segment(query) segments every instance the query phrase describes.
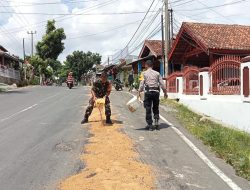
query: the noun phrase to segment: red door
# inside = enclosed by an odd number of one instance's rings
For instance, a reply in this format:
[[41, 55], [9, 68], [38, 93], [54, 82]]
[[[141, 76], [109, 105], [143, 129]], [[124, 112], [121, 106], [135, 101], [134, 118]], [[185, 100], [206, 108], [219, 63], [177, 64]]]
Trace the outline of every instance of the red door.
[[250, 89], [249, 82], [249, 69], [248, 67], [244, 67], [243, 72], [243, 93], [244, 97], [248, 97], [250, 92], [250, 91], [249, 87]]
[[203, 96], [203, 75], [200, 75], [200, 95]]

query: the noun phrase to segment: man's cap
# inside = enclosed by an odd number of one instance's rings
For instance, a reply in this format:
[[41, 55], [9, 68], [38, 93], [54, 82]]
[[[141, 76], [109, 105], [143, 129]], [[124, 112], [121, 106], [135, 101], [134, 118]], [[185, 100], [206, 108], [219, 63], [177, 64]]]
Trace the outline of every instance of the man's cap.
[[144, 63], [149, 66], [153, 66], [153, 62], [150, 60], [148, 60]]

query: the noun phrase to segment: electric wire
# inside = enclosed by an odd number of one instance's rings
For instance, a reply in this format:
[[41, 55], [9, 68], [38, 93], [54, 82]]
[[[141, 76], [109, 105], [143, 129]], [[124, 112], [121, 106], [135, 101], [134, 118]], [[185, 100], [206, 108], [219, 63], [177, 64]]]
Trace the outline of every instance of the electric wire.
[[[156, 0], [153, 0], [148, 9], [142, 20], [134, 33], [126, 45], [121, 51], [121, 55], [123, 53], [126, 48], [128, 48], [129, 45], [136, 35], [142, 25], [146, 18], [153, 5], [155, 1]], [[113, 57], [113, 60], [116, 60], [118, 56], [114, 59]]]
[[[120, 0], [108, 0], [106, 1], [93, 6], [85, 8], [85, 9], [78, 11], [78, 13], [83, 12], [87, 12], [103, 7], [107, 6]], [[8, 33], [16, 33], [22, 31], [22, 29], [33, 26], [33, 27], [36, 26], [43, 25], [41, 26], [46, 26], [47, 22], [47, 19], [39, 22], [24, 26], [20, 27], [12, 28], [8, 30]], [[60, 22], [70, 19], [74, 17], [75, 17], [75, 15], [71, 16], [60, 16], [53, 18], [57, 23]]]

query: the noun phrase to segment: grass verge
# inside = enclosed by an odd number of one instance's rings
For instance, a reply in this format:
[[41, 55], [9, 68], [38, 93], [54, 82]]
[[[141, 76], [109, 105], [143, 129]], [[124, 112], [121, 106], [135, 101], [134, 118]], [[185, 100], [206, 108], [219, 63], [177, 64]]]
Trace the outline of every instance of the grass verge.
[[250, 135], [247, 133], [228, 128], [207, 119], [203, 120], [201, 116], [191, 111], [187, 107], [172, 100], [162, 100], [162, 104], [166, 104], [172, 108], [176, 109], [177, 112], [174, 113], [176, 117], [184, 127], [188, 129], [191, 133], [203, 141], [204, 144], [209, 146], [211, 150], [215, 152], [217, 156], [225, 160], [228, 164], [232, 165], [235, 170], [237, 175], [242, 177], [250, 181]]

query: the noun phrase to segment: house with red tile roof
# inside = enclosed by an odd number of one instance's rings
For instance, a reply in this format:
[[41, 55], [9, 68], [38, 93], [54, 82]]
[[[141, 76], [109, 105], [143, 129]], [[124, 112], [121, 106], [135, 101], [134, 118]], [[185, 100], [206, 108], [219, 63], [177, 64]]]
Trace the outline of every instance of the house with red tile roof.
[[214, 62], [216, 60], [226, 55], [232, 55], [236, 56], [243, 57], [250, 55], [250, 26], [220, 24], [194, 23], [184, 22], [181, 27], [177, 36], [168, 55], [170, 68], [170, 73], [177, 71], [183, 70], [185, 66], [195, 66], [199, 68], [206, 67], [210, 67]]
[[154, 65], [153, 69], [161, 73], [162, 77], [163, 76], [163, 72], [162, 53], [162, 41], [160, 40], [145, 40], [144, 44], [141, 50], [139, 55], [138, 60], [134, 61], [128, 64], [132, 65], [134, 74], [136, 75], [143, 71], [145, 67], [145, 62], [148, 60], [152, 60], [154, 64]]

